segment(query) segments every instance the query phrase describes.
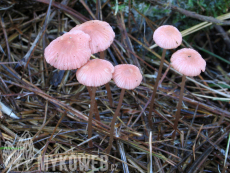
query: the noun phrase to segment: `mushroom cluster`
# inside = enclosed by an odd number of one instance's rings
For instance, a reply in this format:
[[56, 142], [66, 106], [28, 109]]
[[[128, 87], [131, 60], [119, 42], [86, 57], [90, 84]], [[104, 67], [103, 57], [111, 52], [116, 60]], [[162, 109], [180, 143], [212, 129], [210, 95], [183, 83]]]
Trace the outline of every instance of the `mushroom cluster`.
[[[96, 20], [92, 20], [84, 23], [75, 27], [68, 32], [54, 40], [46, 47], [45, 51], [44, 56], [47, 62], [58, 69], [63, 70], [67, 70], [78, 69], [76, 73], [76, 77], [78, 82], [88, 87], [89, 89], [91, 100], [90, 107], [90, 111], [88, 119], [88, 138], [90, 139], [92, 136], [92, 123], [94, 110], [96, 109], [95, 113], [98, 112], [97, 108], [94, 106], [96, 105], [95, 98], [96, 88], [103, 85], [108, 85], [108, 83], [112, 78], [118, 87], [122, 88], [122, 90], [119, 103], [111, 124], [110, 137], [109, 148], [108, 146], [107, 152], [110, 152], [113, 140], [114, 126], [121, 107], [125, 89], [133, 89], [139, 85], [140, 85], [142, 78], [140, 71], [136, 66], [132, 65], [117, 65], [114, 69], [114, 67], [109, 61], [100, 59], [89, 60], [91, 55], [92, 54], [104, 51], [110, 46], [113, 41], [115, 34], [111, 26], [107, 23], [103, 21]], [[93, 147], [92, 140], [89, 140], [89, 147]]]
[[[84, 23], [73, 28], [73, 29], [52, 41], [45, 49], [44, 56], [47, 62], [51, 65], [60, 70], [71, 70], [79, 68], [76, 73], [78, 81], [83, 84], [87, 86], [93, 87], [90, 95], [91, 99], [91, 105], [89, 119], [88, 118], [89, 125], [88, 136], [90, 139], [92, 132], [92, 127], [91, 129], [92, 121], [92, 114], [95, 103], [95, 97], [96, 87], [103, 85], [109, 82], [111, 80], [114, 66], [109, 61], [103, 60], [90, 60], [91, 54], [97, 53], [105, 50], [110, 46], [113, 41], [115, 34], [111, 26], [107, 22], [96, 20], [92, 20]], [[96, 111], [98, 114], [96, 117], [100, 117], [97, 109]], [[89, 142], [90, 147], [92, 147], [92, 142]], [[89, 92], [91, 92], [91, 88], [88, 88]], [[107, 88], [109, 87], [107, 84]], [[97, 119], [100, 120], [100, 118]]]
[[[112, 146], [116, 119], [119, 114], [124, 96], [125, 90], [131, 90], [139, 86], [142, 80], [142, 76], [138, 67], [130, 64], [122, 64], [114, 67], [109, 61], [100, 59], [89, 60], [92, 54], [105, 51], [110, 46], [113, 41], [115, 34], [111, 26], [105, 22], [97, 20], [91, 20], [75, 27], [73, 29], [54, 40], [49, 44], [45, 50], [44, 57], [49, 64], [61, 70], [68, 70], [77, 69], [76, 76], [78, 82], [88, 87], [91, 99], [89, 116], [88, 119], [88, 138], [92, 138], [92, 127], [93, 113], [98, 113], [97, 120], [100, 120], [99, 113], [97, 109], [95, 98], [96, 88], [103, 85], [108, 85], [109, 80], [113, 79], [115, 83], [121, 90], [119, 102], [111, 123], [109, 143], [108, 147], [105, 151], [109, 154]], [[206, 63], [199, 53], [192, 49], [185, 48], [175, 52], [171, 58], [171, 64], [173, 68], [183, 74], [179, 102], [175, 118], [174, 127], [175, 130], [172, 137], [174, 139], [180, 113], [186, 76], [194, 76], [198, 75], [205, 70]], [[154, 32], [153, 37], [154, 40], [163, 50], [159, 69], [151, 100], [148, 119], [151, 129], [152, 127], [152, 112], [156, 93], [163, 66], [165, 55], [167, 49], [176, 49], [182, 42], [182, 36], [178, 29], [169, 25], [165, 25], [160, 27]], [[93, 147], [93, 142], [89, 139], [89, 147]]]

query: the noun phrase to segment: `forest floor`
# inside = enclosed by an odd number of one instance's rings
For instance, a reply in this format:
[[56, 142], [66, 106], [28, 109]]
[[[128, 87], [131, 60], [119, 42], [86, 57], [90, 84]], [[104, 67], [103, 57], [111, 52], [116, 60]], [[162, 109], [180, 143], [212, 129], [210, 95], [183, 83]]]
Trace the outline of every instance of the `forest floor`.
[[[226, 12], [214, 17], [196, 13], [174, 3], [151, 1], [146, 0], [144, 4], [129, 0], [124, 2], [114, 1], [52, 0], [26, 0], [22, 1], [12, 0], [2, 0], [0, 4], [0, 56], [0, 144], [0, 169], [4, 172], [37, 172], [41, 171], [70, 172], [123, 172], [127, 173], [142, 172], [157, 172], [161, 173], [180, 172], [192, 173], [199, 172], [230, 172], [229, 162], [230, 157], [228, 153], [230, 125], [230, 28], [230, 16], [229, 9], [225, 9]], [[76, 70], [58, 70], [48, 64], [44, 58], [44, 51], [51, 41], [69, 31], [78, 24], [94, 19], [102, 19], [111, 25], [116, 35], [113, 43], [105, 52], [105, 59], [110, 61], [114, 66], [120, 64], [133, 64], [139, 67], [143, 76], [141, 84], [133, 90], [126, 90], [121, 109], [115, 128], [114, 141], [110, 154], [106, 154], [110, 135], [110, 123], [118, 104], [121, 89], [116, 86], [112, 79], [109, 83], [114, 105], [110, 105], [105, 86], [98, 87], [96, 93], [96, 101], [101, 121], [93, 120], [93, 137], [89, 140], [93, 142], [93, 147], [88, 147], [87, 124], [90, 107], [90, 96], [86, 86], [79, 83], [76, 78]], [[174, 131], [175, 115], [177, 108], [181, 86], [182, 75], [170, 66], [170, 57], [177, 49], [167, 50], [163, 71], [154, 104], [151, 127], [148, 120], [149, 104], [158, 72], [162, 51], [153, 41], [153, 34], [156, 28], [166, 24], [176, 26], [182, 33], [183, 41], [177, 50], [185, 47], [192, 48], [198, 51], [206, 61], [206, 71], [195, 77], [187, 77], [184, 92], [180, 116], [174, 139], [171, 137]], [[100, 54], [91, 55], [92, 59], [99, 58]]]

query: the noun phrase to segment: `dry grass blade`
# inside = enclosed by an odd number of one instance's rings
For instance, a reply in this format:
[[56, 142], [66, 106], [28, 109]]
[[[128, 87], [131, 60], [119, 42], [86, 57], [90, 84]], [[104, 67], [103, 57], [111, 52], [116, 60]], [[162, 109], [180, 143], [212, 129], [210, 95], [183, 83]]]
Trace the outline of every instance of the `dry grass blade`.
[[195, 154], [196, 142], [203, 127], [203, 124], [200, 128], [200, 129], [198, 133], [194, 142], [193, 149], [193, 155], [195, 161]]

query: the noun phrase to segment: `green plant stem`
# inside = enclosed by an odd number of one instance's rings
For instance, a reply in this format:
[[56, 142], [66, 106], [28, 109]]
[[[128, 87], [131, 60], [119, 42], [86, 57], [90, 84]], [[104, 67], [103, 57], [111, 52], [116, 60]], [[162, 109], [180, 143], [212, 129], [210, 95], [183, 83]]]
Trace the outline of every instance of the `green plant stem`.
[[181, 89], [179, 98], [179, 102], [177, 107], [177, 111], [175, 117], [174, 127], [174, 131], [172, 135], [172, 140], [173, 142], [176, 134], [176, 130], [178, 125], [178, 123], [180, 116], [181, 109], [183, 97], [184, 88], [186, 79], [186, 77], [184, 74], [182, 77]]
[[120, 94], [120, 98], [119, 101], [118, 106], [112, 120], [111, 125], [110, 134], [109, 145], [106, 151], [107, 154], [109, 154], [112, 147], [113, 139], [115, 124], [118, 114], [119, 114], [123, 99], [125, 91], [125, 89], [122, 89]]
[[[93, 114], [95, 102], [95, 99], [96, 87], [92, 87], [92, 92], [90, 98], [91, 96], [90, 111], [88, 119], [88, 138], [89, 140], [92, 136], [92, 124]], [[91, 139], [88, 143], [88, 144], [90, 148], [93, 147], [93, 143]]]
[[155, 83], [153, 92], [150, 104], [150, 106], [148, 118], [148, 122], [151, 129], [153, 130], [152, 115], [153, 108], [154, 102], [154, 101], [156, 94], [158, 86], [159, 81], [161, 76], [162, 71], [165, 57], [166, 51], [166, 49], [163, 49], [163, 53], [162, 54], [160, 66], [158, 72], [157, 78]]

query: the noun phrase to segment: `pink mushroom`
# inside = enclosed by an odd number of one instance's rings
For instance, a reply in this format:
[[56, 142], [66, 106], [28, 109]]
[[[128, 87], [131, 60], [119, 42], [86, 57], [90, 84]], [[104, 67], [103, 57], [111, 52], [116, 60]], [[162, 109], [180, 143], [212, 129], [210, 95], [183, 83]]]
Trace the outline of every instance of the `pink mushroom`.
[[113, 42], [115, 35], [115, 34], [111, 26], [106, 22], [98, 20], [90, 20], [92, 21], [88, 21], [80, 25], [78, 25], [69, 31], [71, 32], [80, 30], [84, 32], [89, 35], [91, 39], [90, 43], [90, 47], [92, 54], [106, 50], [111, 44]]
[[188, 48], [183, 48], [174, 53], [171, 58], [171, 64], [173, 68], [184, 75], [189, 76], [196, 76], [200, 74], [201, 72], [201, 71], [205, 72], [206, 62], [202, 57], [196, 50]]
[[[110, 81], [112, 77], [112, 73], [114, 72], [114, 67], [109, 61], [105, 60], [98, 59], [94, 59], [89, 61], [83, 66], [77, 70], [76, 75], [78, 82], [86, 86], [91, 87], [92, 87], [91, 100], [90, 106], [91, 104], [88, 122], [88, 138], [91, 138], [92, 136], [92, 120], [94, 107], [95, 103], [95, 99], [96, 87], [102, 86]], [[92, 141], [89, 141], [89, 147], [91, 147], [93, 146]]]
[[119, 65], [115, 66], [113, 75], [113, 79], [116, 85], [120, 88], [122, 88], [118, 105], [115, 113], [112, 120], [111, 125], [109, 143], [109, 145], [106, 152], [109, 154], [112, 146], [114, 130], [115, 123], [121, 107], [123, 98], [124, 97], [125, 89], [130, 90], [131, 90], [139, 86], [142, 80], [142, 76], [138, 67], [135, 66], [130, 64], [121, 64], [123, 65]]
[[82, 66], [89, 60], [91, 55], [91, 51], [89, 46], [90, 36], [81, 31], [74, 31], [76, 32], [66, 33], [52, 41], [46, 48], [44, 54], [44, 56], [47, 62], [48, 63], [58, 69], [63, 70], [69, 70], [76, 69]]
[[158, 72], [157, 78], [154, 86], [153, 93], [151, 99], [149, 113], [148, 119], [150, 127], [151, 128], [153, 128], [152, 119], [152, 114], [155, 96], [157, 91], [159, 80], [161, 76], [162, 70], [166, 52], [166, 49], [173, 49], [178, 47], [182, 42], [182, 36], [178, 29], [176, 27], [169, 25], [163, 25], [156, 29], [153, 35], [153, 38], [156, 43], [159, 47], [163, 48], [163, 52], [162, 54], [160, 66]]
[[171, 25], [163, 25], [156, 29], [153, 35], [153, 38], [157, 45], [162, 48], [165, 49], [174, 49], [178, 47], [182, 42], [182, 36], [179, 30], [175, 27]]
[[205, 71], [206, 63], [205, 61], [199, 53], [193, 49], [188, 48], [184, 48], [175, 52], [171, 57], [171, 63], [172, 67], [184, 75], [182, 77], [181, 89], [179, 98], [179, 102], [177, 107], [177, 111], [175, 116], [174, 131], [172, 137], [173, 141], [174, 140], [176, 133], [176, 129], [178, 125], [178, 121], [180, 117], [180, 114], [183, 97], [184, 88], [185, 84], [186, 76], [196, 76], [200, 74], [202, 70], [203, 72]]

